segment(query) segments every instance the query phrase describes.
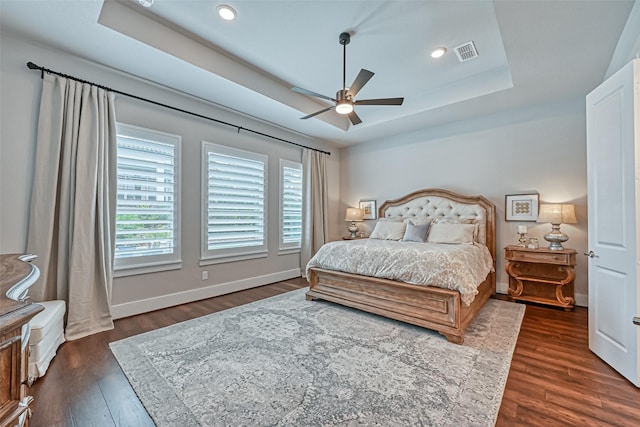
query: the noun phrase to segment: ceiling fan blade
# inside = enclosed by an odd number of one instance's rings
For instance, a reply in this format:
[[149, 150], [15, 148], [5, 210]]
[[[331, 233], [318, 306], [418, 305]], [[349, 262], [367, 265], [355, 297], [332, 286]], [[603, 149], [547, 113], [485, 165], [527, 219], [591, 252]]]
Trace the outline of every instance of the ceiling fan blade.
[[374, 73], [365, 69], [361, 69], [359, 73], [348, 90], [347, 94], [354, 98], [361, 89], [374, 75]]
[[310, 96], [312, 96], [332, 101], [336, 102], [336, 99], [327, 96], [298, 87], [292, 87], [292, 90], [295, 92]]
[[362, 123], [362, 121], [355, 111], [352, 111], [352, 112], [348, 114], [348, 116], [350, 120], [353, 125], [357, 125], [361, 123]]
[[335, 108], [335, 106], [330, 106], [332, 107], [329, 107], [311, 114], [304, 117], [301, 117], [301, 119], [307, 119], [323, 113], [327, 111], [331, 110]]
[[372, 99], [358, 100], [353, 103], [356, 105], [402, 105], [404, 98], [385, 98], [383, 99]]

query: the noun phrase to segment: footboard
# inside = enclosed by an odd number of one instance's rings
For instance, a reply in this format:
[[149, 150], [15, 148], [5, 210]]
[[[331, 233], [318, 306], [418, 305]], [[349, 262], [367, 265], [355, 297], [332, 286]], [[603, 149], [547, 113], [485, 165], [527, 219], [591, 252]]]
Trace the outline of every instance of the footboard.
[[450, 342], [462, 343], [464, 339], [464, 329], [488, 299], [492, 292], [489, 280], [485, 281], [479, 289], [480, 293], [469, 308], [461, 303], [459, 292], [435, 287], [414, 285], [388, 280], [316, 268], [312, 268], [309, 273], [310, 290], [306, 294], [308, 300], [320, 299], [337, 303], [437, 331], [446, 337]]

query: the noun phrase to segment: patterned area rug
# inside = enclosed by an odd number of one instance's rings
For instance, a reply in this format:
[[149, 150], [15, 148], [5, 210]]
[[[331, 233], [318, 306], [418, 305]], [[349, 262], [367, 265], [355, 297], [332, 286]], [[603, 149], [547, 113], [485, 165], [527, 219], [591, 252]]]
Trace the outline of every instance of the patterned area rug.
[[493, 426], [496, 419], [524, 311], [524, 305], [491, 299], [467, 330], [464, 345], [449, 344], [443, 336], [434, 332], [327, 302], [306, 300], [302, 289], [135, 336], [110, 344], [111, 349], [140, 399], [158, 426], [414, 426]]

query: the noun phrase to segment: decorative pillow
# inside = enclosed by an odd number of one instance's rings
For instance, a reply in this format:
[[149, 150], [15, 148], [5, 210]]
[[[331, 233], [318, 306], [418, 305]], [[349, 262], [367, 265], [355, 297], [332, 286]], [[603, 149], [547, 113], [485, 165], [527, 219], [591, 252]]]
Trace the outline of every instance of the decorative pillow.
[[405, 223], [400, 221], [383, 221], [379, 220], [376, 224], [373, 231], [369, 237], [371, 239], [394, 240], [401, 240], [405, 233]]
[[474, 236], [477, 224], [441, 223], [432, 223], [427, 238], [427, 242], [434, 243], [463, 244], [474, 244]]
[[414, 224], [412, 220], [406, 222], [406, 230], [402, 241], [408, 241], [419, 242], [423, 243], [426, 242], [429, 229], [430, 225], [430, 221], [422, 224]]

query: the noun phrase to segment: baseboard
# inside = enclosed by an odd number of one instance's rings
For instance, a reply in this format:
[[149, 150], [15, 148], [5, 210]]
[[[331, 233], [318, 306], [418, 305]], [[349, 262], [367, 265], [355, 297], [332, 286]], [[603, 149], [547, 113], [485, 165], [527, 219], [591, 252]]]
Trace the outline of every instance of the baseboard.
[[497, 282], [496, 285], [496, 292], [500, 294], [508, 294], [508, 290], [509, 284], [507, 283], [503, 283]]
[[285, 271], [209, 286], [161, 296], [114, 305], [111, 306], [111, 313], [114, 320], [186, 303], [218, 296], [290, 279], [300, 277], [300, 269], [293, 269]]

